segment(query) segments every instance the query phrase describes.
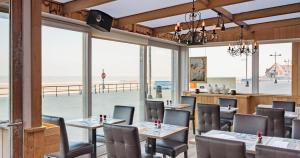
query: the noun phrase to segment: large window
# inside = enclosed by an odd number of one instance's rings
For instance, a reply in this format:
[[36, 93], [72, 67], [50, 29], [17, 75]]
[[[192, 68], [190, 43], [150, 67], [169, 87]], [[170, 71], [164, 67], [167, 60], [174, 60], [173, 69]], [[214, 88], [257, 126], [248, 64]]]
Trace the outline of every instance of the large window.
[[193, 48], [190, 49], [190, 57], [207, 57], [207, 78], [208, 84], [199, 84], [197, 86], [198, 89], [202, 85], [204, 85], [206, 88], [201, 91], [206, 91], [209, 85], [210, 84], [214, 89], [216, 84], [221, 90], [224, 86], [230, 89], [236, 89], [238, 93], [250, 93], [252, 90], [252, 56], [247, 56], [249, 57], [244, 56], [232, 57], [227, 51], [227, 47], [224, 46], [220, 47]]
[[9, 18], [8, 20], [9, 15], [6, 13], [1, 13], [0, 11], [0, 112], [0, 121], [9, 120], [9, 96], [8, 98], [9, 92]]
[[[83, 74], [82, 76], [83, 68], [83, 37], [84, 33], [44, 26], [42, 28], [42, 94], [43, 98], [42, 103], [43, 114], [62, 117], [66, 120], [82, 118], [83, 116], [83, 99], [82, 95], [83, 83]], [[83, 133], [81, 129], [77, 128], [69, 128], [70, 139], [79, 139]]]
[[[119, 105], [134, 106], [135, 108], [134, 120], [137, 121], [140, 115], [139, 113], [140, 97], [139, 99], [140, 87], [140, 46], [132, 44], [118, 42], [99, 39], [92, 39], [92, 72], [93, 80], [92, 78], [93, 92], [93, 102], [92, 111], [93, 115], [105, 114], [106, 115], [111, 116], [115, 105]], [[105, 73], [105, 76], [102, 76], [102, 73]]]
[[173, 72], [172, 68], [173, 64], [172, 65], [173, 51], [170, 49], [155, 47], [152, 46], [148, 48], [148, 61], [147, 65], [148, 71], [148, 92], [147, 99], [160, 100], [165, 101], [170, 100], [174, 100], [174, 93], [173, 95], [174, 89], [174, 85], [172, 76]]
[[291, 84], [292, 62], [292, 43], [282, 43], [278, 44], [261, 44], [259, 47], [259, 93], [274, 94], [282, 94], [291, 95]]

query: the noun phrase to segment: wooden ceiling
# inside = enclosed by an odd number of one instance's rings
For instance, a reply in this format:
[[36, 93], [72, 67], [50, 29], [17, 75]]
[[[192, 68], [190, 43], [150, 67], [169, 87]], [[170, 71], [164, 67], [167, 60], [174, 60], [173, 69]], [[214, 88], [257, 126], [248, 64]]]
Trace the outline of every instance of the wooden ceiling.
[[[188, 2], [190, 3], [181, 4], [135, 14], [127, 16], [114, 19], [113, 27], [115, 28], [157, 37], [170, 39], [172, 37], [171, 32], [173, 32], [175, 24], [163, 26], [152, 28], [138, 24], [139, 23], [148, 21], [158, 19], [184, 14], [190, 12], [192, 4], [192, 2]], [[234, 14], [224, 8], [224, 6], [232, 5], [247, 2], [253, 0], [197, 0], [195, 8], [199, 11], [204, 10], [210, 9], [222, 15], [224, 18], [225, 23], [234, 23], [237, 25], [242, 25], [247, 26], [248, 30], [253, 27], [245, 22], [247, 20], [263, 18], [287, 14], [296, 13], [300, 13], [300, 2], [286, 5], [268, 8], [245, 12]], [[84, 21], [88, 13], [88, 8], [95, 6], [103, 5], [116, 1], [114, 0], [73, 0], [65, 3], [61, 3], [51, 0], [43, 0], [44, 2], [42, 7], [43, 11]], [[215, 17], [211, 18], [205, 19], [206, 26], [212, 26], [217, 22], [218, 18]], [[188, 23], [182, 23], [183, 29], [188, 29]], [[279, 25], [273, 25], [265, 22], [265, 25], [269, 27], [275, 27]], [[299, 21], [300, 23], [300, 18], [293, 18], [293, 24]], [[261, 23], [259, 28], [263, 28], [264, 23]], [[278, 22], [286, 22], [284, 19]], [[250, 29], [252, 32], [258, 29]], [[1, 2], [6, 0], [0, 0]]]

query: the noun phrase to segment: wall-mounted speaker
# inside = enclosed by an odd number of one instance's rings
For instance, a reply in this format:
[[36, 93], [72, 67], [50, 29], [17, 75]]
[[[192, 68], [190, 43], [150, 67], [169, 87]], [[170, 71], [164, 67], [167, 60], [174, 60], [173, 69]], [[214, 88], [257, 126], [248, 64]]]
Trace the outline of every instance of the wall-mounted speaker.
[[87, 24], [101, 31], [108, 32], [110, 32], [112, 26], [113, 18], [113, 17], [101, 11], [97, 10], [90, 10], [88, 16], [87, 20]]

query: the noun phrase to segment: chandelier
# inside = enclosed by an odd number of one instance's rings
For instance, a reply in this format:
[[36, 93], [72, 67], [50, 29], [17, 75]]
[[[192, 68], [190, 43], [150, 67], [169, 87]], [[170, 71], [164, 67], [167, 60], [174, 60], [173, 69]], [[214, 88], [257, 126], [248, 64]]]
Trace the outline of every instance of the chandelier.
[[195, 6], [195, 0], [193, 0], [193, 3], [192, 12], [185, 14], [185, 21], [188, 28], [188, 32], [185, 34], [182, 33], [183, 29], [180, 23], [179, 22], [176, 24], [173, 39], [174, 40], [178, 41], [180, 43], [190, 45], [202, 45], [210, 41], [214, 40], [218, 38], [217, 30], [225, 31], [224, 19], [222, 17], [220, 13], [218, 13], [218, 20], [217, 24], [213, 26], [213, 30], [211, 31], [207, 31], [206, 29], [205, 22], [201, 17], [201, 13], [200, 11], [196, 11]]
[[243, 33], [244, 27], [245, 26], [241, 25], [241, 30], [239, 39], [235, 42], [234, 41], [233, 45], [229, 44], [228, 51], [229, 54], [233, 56], [240, 56], [244, 55], [248, 56], [253, 54], [257, 52], [258, 49], [257, 44], [258, 43], [254, 42], [254, 46], [251, 48], [250, 49], [250, 45], [252, 45], [252, 43], [244, 39]]

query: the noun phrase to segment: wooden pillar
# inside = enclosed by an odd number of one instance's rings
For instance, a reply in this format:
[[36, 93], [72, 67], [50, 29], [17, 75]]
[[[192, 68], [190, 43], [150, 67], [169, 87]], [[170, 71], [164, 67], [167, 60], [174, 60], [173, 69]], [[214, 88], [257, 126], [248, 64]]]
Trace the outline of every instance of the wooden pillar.
[[22, 92], [23, 98], [23, 116], [24, 138], [23, 144], [24, 150], [23, 158], [39, 158], [43, 157], [44, 153], [44, 136], [45, 128], [41, 127], [41, 74], [41, 13], [41, 0], [18, 0], [22, 2], [22, 13], [23, 13], [21, 17], [23, 21], [22, 23], [23, 49], [23, 76], [22, 74], [23, 88]]
[[[21, 18], [23, 13], [22, 12], [22, 0], [10, 0], [10, 73], [10, 101], [11, 115], [10, 121], [15, 123], [16, 122], [21, 122], [23, 119], [23, 115], [22, 111], [23, 107], [23, 100], [22, 102], [23, 94], [23, 80], [22, 82], [23, 76], [23, 42], [22, 44], [23, 38], [22, 32], [23, 27], [22, 23], [23, 19]], [[23, 142], [23, 129], [21, 125], [12, 127], [13, 134], [11, 142], [12, 142], [12, 158], [23, 158], [23, 147], [21, 142]]]
[[292, 45], [292, 95], [296, 97], [300, 97], [300, 80], [299, 82], [300, 76], [300, 62], [299, 64], [300, 58], [300, 42], [293, 42]]

